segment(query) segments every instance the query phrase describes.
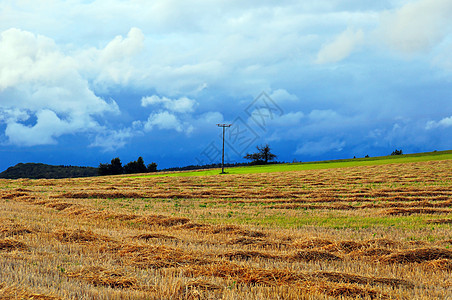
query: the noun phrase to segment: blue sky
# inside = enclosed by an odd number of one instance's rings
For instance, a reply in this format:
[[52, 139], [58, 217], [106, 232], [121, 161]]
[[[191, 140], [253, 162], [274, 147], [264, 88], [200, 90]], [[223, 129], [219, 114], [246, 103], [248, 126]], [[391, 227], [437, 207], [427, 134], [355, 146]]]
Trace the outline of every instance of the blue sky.
[[218, 162], [221, 144], [219, 123], [233, 123], [226, 136], [227, 161], [243, 161], [242, 157], [260, 144], [268, 143], [281, 161], [299, 161], [384, 155], [401, 148], [405, 153], [452, 149], [452, 0], [377, 1], [349, 0], [301, 1], [257, 1], [157, 0], [153, 1], [1, 0], [0, 8], [0, 171], [19, 162], [41, 162], [51, 164], [96, 166], [119, 156], [125, 164], [142, 155], [146, 164], [155, 161], [161, 167]]

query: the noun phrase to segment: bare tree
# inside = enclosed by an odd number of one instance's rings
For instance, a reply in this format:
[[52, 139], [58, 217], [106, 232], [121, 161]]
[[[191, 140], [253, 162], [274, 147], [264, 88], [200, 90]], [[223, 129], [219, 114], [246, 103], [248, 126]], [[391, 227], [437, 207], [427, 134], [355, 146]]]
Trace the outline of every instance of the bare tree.
[[271, 150], [268, 144], [267, 144], [263, 146], [258, 146], [256, 147], [258, 151], [258, 152], [250, 154], [249, 153], [244, 156], [245, 160], [246, 159], [252, 160], [252, 164], [266, 164], [270, 161], [274, 160], [277, 156], [275, 154], [271, 153]]

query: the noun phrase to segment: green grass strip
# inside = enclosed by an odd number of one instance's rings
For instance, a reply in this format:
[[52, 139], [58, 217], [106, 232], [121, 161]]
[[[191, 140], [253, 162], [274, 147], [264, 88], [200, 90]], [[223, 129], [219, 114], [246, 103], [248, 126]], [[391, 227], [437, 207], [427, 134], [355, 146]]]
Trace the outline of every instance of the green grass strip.
[[[434, 218], [430, 215], [393, 216], [352, 216], [344, 214], [340, 212], [333, 212], [326, 215], [314, 215], [309, 213], [303, 215], [297, 216], [274, 215], [258, 218], [251, 216], [243, 216], [239, 217], [211, 219], [207, 218], [201, 221], [216, 224], [231, 224], [263, 226], [271, 228], [302, 228], [306, 226], [310, 226], [339, 229], [391, 228], [392, 227], [402, 229], [412, 229], [414, 230], [424, 228], [450, 228], [450, 224], [428, 224], [427, 220]], [[445, 216], [449, 218], [450, 214]]]

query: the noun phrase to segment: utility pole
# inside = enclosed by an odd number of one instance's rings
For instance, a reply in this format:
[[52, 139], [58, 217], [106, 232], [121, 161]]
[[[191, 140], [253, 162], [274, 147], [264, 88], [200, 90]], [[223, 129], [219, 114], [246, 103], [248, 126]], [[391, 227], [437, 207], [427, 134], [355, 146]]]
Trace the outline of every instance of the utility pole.
[[223, 142], [222, 151], [222, 170], [221, 174], [225, 174], [224, 169], [224, 145], [225, 129], [227, 127], [231, 127], [232, 124], [217, 124], [218, 127], [222, 127], [223, 131], [223, 139], [222, 144]]

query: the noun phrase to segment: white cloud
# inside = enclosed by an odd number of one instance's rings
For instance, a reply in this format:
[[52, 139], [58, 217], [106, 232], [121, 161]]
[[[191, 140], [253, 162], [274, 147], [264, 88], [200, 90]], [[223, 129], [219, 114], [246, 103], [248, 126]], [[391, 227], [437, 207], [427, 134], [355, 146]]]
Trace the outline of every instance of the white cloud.
[[298, 97], [296, 95], [290, 94], [287, 90], [283, 89], [279, 89], [272, 91], [272, 92], [269, 96], [272, 100], [278, 103], [287, 102], [285, 101], [292, 102], [297, 101], [298, 99]]
[[[14, 28], [1, 32], [0, 37], [0, 108], [0, 122], [7, 124], [5, 134], [11, 144], [30, 146], [56, 143], [56, 138], [64, 134], [70, 134], [88, 130], [94, 131], [99, 128], [99, 124], [94, 121], [94, 116], [99, 116], [107, 112], [118, 113], [119, 109], [115, 102], [108, 103], [94, 94], [90, 89], [88, 82], [77, 72], [77, 63], [70, 57], [63, 54], [51, 39]], [[32, 126], [21, 123], [33, 116], [37, 118], [36, 124]]]
[[94, 140], [90, 145], [90, 147], [97, 147], [102, 148], [105, 152], [109, 151], [113, 151], [120, 148], [123, 148], [131, 138], [142, 133], [138, 131], [134, 131], [130, 128], [126, 128], [124, 129], [116, 130], [112, 130], [104, 129], [104, 131], [97, 134]]
[[314, 110], [310, 112], [308, 116], [310, 120], [315, 121], [329, 121], [327, 122], [340, 118], [340, 115], [336, 112], [332, 110]]
[[300, 111], [301, 112], [292, 112], [279, 116], [275, 116], [275, 118], [269, 122], [272, 126], [273, 125], [281, 127], [287, 127], [298, 126], [300, 125], [300, 121], [305, 117], [304, 113]]
[[411, 53], [428, 50], [435, 46], [440, 42], [448, 35], [452, 34], [452, 24], [450, 20], [452, 19], [452, 1], [448, 0], [417, 0], [419, 1], [410, 2], [398, 9], [387, 12], [382, 14], [382, 18], [380, 31], [388, 44], [396, 49], [407, 53]]
[[134, 27], [130, 29], [126, 38], [124, 38], [120, 35], [117, 36], [110, 42], [107, 45], [100, 53], [100, 59], [103, 64], [111, 63], [135, 55], [140, 52], [143, 48], [144, 35], [140, 29]]
[[166, 97], [160, 97], [156, 95], [141, 98], [141, 106], [146, 107], [150, 106], [155, 107], [158, 111], [155, 113], [151, 113], [147, 121], [142, 123], [141, 123], [145, 131], [150, 131], [156, 128], [160, 130], [174, 130], [177, 132], [189, 135], [195, 131], [200, 132], [204, 132], [210, 125], [213, 129], [215, 124], [223, 120], [223, 115], [218, 112], [207, 112], [200, 115], [194, 114], [195, 109], [198, 105], [197, 101], [184, 97], [174, 99], [170, 99]]
[[156, 127], [161, 130], [176, 130], [177, 132], [181, 132], [184, 130], [183, 125], [177, 117], [169, 112], [165, 111], [157, 113], [151, 114], [148, 119], [144, 126], [145, 131], [150, 131], [155, 127]]
[[317, 54], [316, 63], [321, 64], [328, 63], [332, 63], [340, 61], [348, 57], [355, 49], [358, 46], [362, 43], [364, 38], [364, 34], [362, 30], [354, 30], [349, 28], [343, 32], [339, 35], [331, 42], [323, 46]]
[[197, 117], [196, 121], [195, 122], [197, 126], [196, 125], [197, 128], [202, 127], [210, 126], [216, 129], [214, 126], [219, 123], [220, 123], [224, 122], [224, 118], [222, 114], [218, 112], [207, 112]]
[[141, 105], [144, 107], [156, 105], [155, 106], [162, 105], [164, 108], [173, 112], [180, 113], [186, 113], [193, 112], [198, 104], [196, 101], [185, 97], [173, 100], [165, 97], [161, 97], [155, 95], [148, 97], [143, 97], [141, 100]]
[[10, 108], [12, 109], [0, 109], [0, 124], [3, 123], [12, 123], [18, 121], [25, 121], [29, 119], [30, 118], [29, 114], [25, 111], [20, 109]]
[[437, 122], [435, 121], [431, 121], [427, 122], [426, 127], [427, 130], [436, 128], [441, 127], [452, 127], [452, 116], [444, 118], [443, 119]]
[[95, 48], [91, 48], [82, 51], [75, 57], [80, 63], [79, 68], [85, 75], [92, 79], [95, 87], [103, 91], [108, 89], [109, 85], [118, 84], [126, 85], [132, 80], [137, 80], [142, 74], [139, 66], [143, 63], [140, 59], [139, 54], [144, 50], [144, 35], [140, 29], [133, 27], [129, 31], [126, 37], [118, 35], [103, 48], [99, 49]]
[[337, 140], [333, 140], [329, 138], [325, 138], [319, 141], [310, 141], [297, 148], [295, 154], [305, 155], [309, 155], [314, 156], [323, 154], [331, 151], [338, 152], [342, 151], [346, 144], [345, 141]]
[[89, 129], [88, 128], [80, 127], [81, 125], [85, 126], [85, 124], [78, 124], [74, 122], [69, 122], [62, 120], [51, 110], [42, 110], [36, 113], [37, 119], [35, 126], [26, 126], [20, 123], [13, 122], [9, 122], [6, 128], [5, 133], [11, 143], [15, 145], [24, 146], [44, 145], [49, 144], [55, 144], [56, 142], [55, 138], [60, 136], [65, 133], [70, 133], [76, 131]]

